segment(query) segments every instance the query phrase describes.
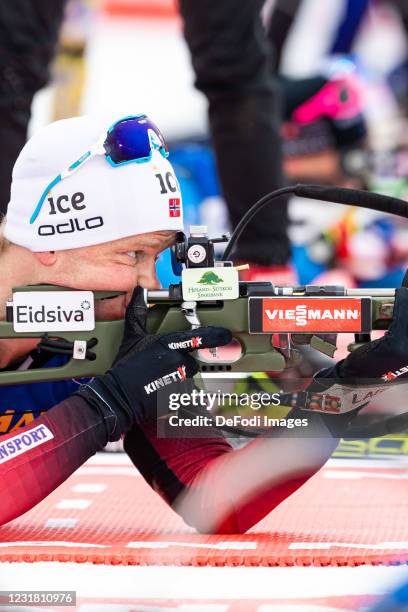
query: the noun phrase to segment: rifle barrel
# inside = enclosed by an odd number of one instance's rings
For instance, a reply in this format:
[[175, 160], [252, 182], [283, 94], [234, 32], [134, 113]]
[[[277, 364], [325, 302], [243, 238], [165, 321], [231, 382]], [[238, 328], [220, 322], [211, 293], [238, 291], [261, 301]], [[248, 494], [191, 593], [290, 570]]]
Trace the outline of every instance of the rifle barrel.
[[170, 294], [168, 289], [161, 289], [157, 290], [149, 290], [147, 293], [147, 301], [150, 302], [155, 302], [168, 301], [170, 298]]
[[352, 288], [350, 289], [346, 289], [346, 295], [349, 296], [360, 297], [358, 296], [377, 297], [390, 297], [395, 298], [395, 288], [366, 288], [368, 289], [360, 288]]
[[[395, 288], [350, 288], [345, 290], [345, 294], [350, 297], [359, 297], [363, 296], [372, 297], [395, 297]], [[168, 289], [160, 289], [158, 290], [149, 290], [147, 293], [147, 298], [148, 302], [166, 302], [171, 301], [170, 294]], [[286, 287], [287, 291], [290, 288]], [[295, 297], [301, 297], [300, 295]]]

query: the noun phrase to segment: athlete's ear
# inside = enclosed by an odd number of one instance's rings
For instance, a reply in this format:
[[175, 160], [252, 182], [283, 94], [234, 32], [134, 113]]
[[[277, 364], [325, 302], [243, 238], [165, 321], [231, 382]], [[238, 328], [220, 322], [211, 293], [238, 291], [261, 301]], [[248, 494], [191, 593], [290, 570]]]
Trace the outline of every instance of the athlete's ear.
[[36, 258], [38, 262], [45, 266], [49, 267], [55, 265], [55, 264], [57, 260], [57, 254], [54, 250], [49, 252], [37, 252], [33, 253], [34, 257]]

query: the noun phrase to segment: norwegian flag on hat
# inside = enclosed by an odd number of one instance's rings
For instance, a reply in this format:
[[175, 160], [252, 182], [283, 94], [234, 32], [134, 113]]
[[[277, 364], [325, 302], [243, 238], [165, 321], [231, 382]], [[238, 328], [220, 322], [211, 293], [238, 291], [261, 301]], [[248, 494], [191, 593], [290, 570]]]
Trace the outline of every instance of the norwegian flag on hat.
[[181, 216], [181, 203], [180, 198], [172, 198], [170, 199], [169, 200], [169, 216], [172, 218]]

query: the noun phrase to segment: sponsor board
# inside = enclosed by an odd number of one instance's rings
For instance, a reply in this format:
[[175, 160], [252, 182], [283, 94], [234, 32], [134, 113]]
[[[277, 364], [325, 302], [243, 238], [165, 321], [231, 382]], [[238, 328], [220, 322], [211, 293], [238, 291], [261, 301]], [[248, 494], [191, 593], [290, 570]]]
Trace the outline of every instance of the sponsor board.
[[356, 458], [371, 456], [384, 456], [389, 457], [408, 456], [408, 434], [392, 434], [378, 438], [345, 440], [341, 440], [331, 457], [345, 458], [347, 457]]
[[183, 270], [182, 277], [183, 299], [187, 301], [226, 300], [238, 299], [239, 293], [239, 282], [238, 271], [233, 268], [221, 267], [213, 268], [188, 268]]
[[371, 331], [371, 298], [331, 298], [309, 297], [305, 298], [255, 297], [249, 299], [249, 333], [359, 333]]
[[92, 291], [36, 291], [20, 292], [16, 291], [13, 295], [13, 328], [16, 333], [33, 332], [76, 331], [92, 331], [95, 327], [94, 298]]

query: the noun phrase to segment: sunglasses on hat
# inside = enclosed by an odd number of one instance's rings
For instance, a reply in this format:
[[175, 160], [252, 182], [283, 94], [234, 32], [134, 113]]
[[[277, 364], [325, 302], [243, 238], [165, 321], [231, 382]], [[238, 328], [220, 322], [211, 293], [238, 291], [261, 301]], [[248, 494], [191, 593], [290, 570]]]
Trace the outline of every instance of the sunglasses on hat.
[[146, 115], [142, 114], [123, 118], [114, 123], [108, 130], [106, 134], [101, 137], [98, 142], [77, 160], [50, 182], [43, 192], [30, 219], [30, 224], [34, 223], [38, 216], [45, 200], [50, 190], [65, 178], [69, 177], [93, 157], [97, 155], [103, 155], [109, 164], [114, 167], [121, 166], [131, 163], [145, 163], [151, 160], [153, 150], [158, 150], [166, 159], [169, 154], [163, 135], [158, 128]]

